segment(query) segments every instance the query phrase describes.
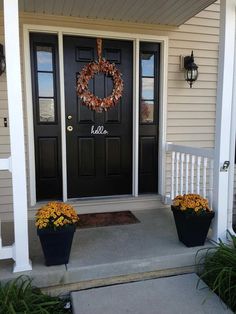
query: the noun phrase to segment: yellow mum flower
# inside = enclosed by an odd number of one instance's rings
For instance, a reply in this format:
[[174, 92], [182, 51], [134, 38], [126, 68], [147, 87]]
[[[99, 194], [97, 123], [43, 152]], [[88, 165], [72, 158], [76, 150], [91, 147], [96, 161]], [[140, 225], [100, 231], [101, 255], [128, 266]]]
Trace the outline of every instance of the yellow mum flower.
[[173, 202], [173, 206], [178, 208], [182, 211], [190, 211], [198, 214], [203, 212], [207, 212], [211, 211], [211, 210], [208, 204], [208, 200], [207, 199], [202, 197], [201, 195], [197, 194], [189, 193], [191, 194], [178, 195], [174, 198]]
[[39, 208], [36, 214], [36, 221], [35, 223], [36, 227], [40, 229], [45, 228], [53, 228], [53, 229], [62, 227], [67, 225], [76, 224], [78, 224], [77, 223], [79, 219], [77, 214], [75, 210], [71, 205], [63, 203], [64, 202], [50, 202], [40, 208]]

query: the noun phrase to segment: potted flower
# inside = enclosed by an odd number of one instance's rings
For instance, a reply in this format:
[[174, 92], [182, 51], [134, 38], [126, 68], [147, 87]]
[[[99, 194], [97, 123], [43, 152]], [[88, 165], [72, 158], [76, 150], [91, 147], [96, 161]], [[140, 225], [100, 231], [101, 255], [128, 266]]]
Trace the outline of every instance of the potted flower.
[[204, 245], [211, 221], [215, 214], [210, 208], [208, 204], [208, 200], [204, 198], [198, 194], [186, 194], [182, 195], [179, 195], [174, 198], [171, 208], [173, 212], [174, 217], [179, 240], [183, 243], [188, 247], [199, 246]]
[[69, 260], [70, 251], [74, 233], [75, 232], [77, 223], [79, 219], [75, 210], [71, 205], [61, 202], [57, 202], [53, 201], [43, 206], [37, 211], [35, 224], [37, 228], [37, 233], [39, 237], [43, 251], [45, 259], [46, 266], [55, 265], [67, 264]]

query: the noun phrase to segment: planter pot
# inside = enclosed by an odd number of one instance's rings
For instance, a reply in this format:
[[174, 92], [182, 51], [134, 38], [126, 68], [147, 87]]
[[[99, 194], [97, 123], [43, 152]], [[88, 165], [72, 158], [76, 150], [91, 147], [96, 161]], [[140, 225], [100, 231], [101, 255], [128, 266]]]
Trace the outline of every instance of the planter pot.
[[47, 229], [38, 229], [37, 232], [38, 236], [39, 236], [44, 255], [45, 259], [45, 266], [58, 265], [67, 264], [69, 260], [70, 252], [73, 238], [76, 227], [75, 225], [69, 225], [65, 227], [57, 230]]
[[213, 218], [215, 214], [214, 212], [209, 212], [204, 215], [190, 215], [183, 211], [181, 211], [174, 206], [171, 206], [173, 213], [179, 240], [183, 243], [188, 247], [200, 246], [204, 245], [210, 225]]

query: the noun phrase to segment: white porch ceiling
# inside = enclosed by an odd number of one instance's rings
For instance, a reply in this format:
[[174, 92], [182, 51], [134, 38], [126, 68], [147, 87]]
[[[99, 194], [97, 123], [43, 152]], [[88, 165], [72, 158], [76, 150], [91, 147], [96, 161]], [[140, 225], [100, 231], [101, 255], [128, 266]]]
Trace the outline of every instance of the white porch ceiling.
[[19, 0], [20, 11], [45, 14], [67, 16], [71, 16], [84, 18], [103, 19], [140, 23], [157, 24], [161, 24], [179, 26], [205, 8], [217, 0]]

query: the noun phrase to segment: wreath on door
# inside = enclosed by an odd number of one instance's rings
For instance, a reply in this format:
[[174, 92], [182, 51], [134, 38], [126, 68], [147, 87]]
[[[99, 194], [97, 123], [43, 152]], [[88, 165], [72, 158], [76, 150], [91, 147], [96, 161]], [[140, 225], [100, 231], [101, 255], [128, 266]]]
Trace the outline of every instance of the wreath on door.
[[[117, 104], [122, 96], [123, 89], [124, 85], [123, 81], [121, 77], [122, 75], [116, 67], [114, 63], [111, 63], [103, 58], [102, 57], [102, 39], [98, 38], [97, 41], [97, 45], [98, 61], [91, 62], [85, 65], [78, 76], [77, 83], [77, 93], [83, 102], [89, 109], [97, 112], [101, 112], [106, 111]], [[95, 75], [103, 72], [107, 76], [111, 76], [113, 81], [113, 89], [111, 95], [104, 98], [100, 98], [91, 92], [88, 87], [89, 82]]]

